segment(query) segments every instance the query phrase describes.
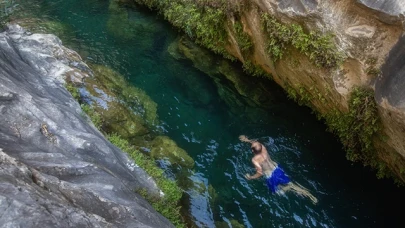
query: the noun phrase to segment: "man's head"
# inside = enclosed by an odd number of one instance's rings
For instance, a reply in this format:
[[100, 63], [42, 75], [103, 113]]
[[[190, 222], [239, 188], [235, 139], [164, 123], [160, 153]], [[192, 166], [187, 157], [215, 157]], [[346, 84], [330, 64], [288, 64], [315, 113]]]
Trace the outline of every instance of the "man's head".
[[253, 142], [251, 145], [251, 149], [254, 154], [259, 154], [262, 150], [262, 145], [258, 142]]

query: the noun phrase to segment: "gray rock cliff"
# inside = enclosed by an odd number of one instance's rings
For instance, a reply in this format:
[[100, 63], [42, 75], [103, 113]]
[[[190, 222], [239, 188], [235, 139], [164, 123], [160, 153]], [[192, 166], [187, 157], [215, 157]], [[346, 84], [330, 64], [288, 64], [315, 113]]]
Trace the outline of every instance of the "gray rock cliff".
[[138, 188], [143, 188], [156, 193], [160, 191], [152, 179], [120, 150], [107, 141], [99, 131], [87, 121], [78, 104], [64, 87], [65, 77], [69, 80], [79, 82], [85, 77], [91, 76], [91, 71], [77, 53], [65, 48], [57, 37], [50, 35], [30, 34], [17, 25], [9, 25], [4, 32], [0, 33], [0, 188], [0, 227], [173, 227], [168, 220], [155, 211], [144, 199], [133, 191]]

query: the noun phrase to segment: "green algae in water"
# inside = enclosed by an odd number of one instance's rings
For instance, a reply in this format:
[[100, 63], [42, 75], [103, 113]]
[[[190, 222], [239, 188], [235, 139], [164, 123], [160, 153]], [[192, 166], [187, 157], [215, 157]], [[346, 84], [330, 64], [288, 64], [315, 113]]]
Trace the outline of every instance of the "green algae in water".
[[104, 88], [104, 91], [110, 91], [115, 94], [116, 97], [126, 103], [126, 105], [132, 108], [137, 110], [149, 124], [153, 125], [158, 122], [157, 105], [143, 90], [131, 85], [129, 85], [123, 76], [109, 68], [104, 66], [92, 64], [90, 66], [93, 71], [94, 71], [96, 80], [90, 84], [94, 85], [98, 84], [98, 88]]
[[151, 141], [150, 146], [150, 150], [151, 156], [157, 159], [168, 158], [171, 163], [178, 164], [183, 167], [192, 168], [193, 168], [194, 164], [194, 160], [188, 155], [186, 151], [179, 147], [178, 147], [176, 143], [168, 137], [166, 136], [158, 136]]

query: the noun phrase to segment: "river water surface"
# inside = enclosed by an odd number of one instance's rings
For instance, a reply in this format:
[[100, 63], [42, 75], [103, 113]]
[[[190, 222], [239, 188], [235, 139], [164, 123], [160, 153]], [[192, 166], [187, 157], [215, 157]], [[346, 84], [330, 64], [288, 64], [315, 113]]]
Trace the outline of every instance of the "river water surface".
[[[143, 8], [111, 7], [109, 0], [28, 0], [20, 6], [37, 12], [37, 16], [66, 24], [72, 32], [61, 37], [66, 45], [78, 51], [87, 62], [106, 65], [121, 73], [135, 86], [143, 89], [158, 105], [158, 112], [161, 123], [157, 127], [189, 153], [196, 163], [194, 170], [189, 178], [195, 186], [186, 190], [185, 210], [197, 227], [214, 227], [223, 224], [239, 224], [250, 227], [399, 227], [402, 211], [404, 199], [403, 189], [399, 189], [390, 181], [376, 179], [375, 173], [357, 164], [352, 164], [346, 160], [342, 147], [309, 110], [290, 101], [278, 87], [265, 79], [252, 78], [252, 82], [266, 85], [270, 92], [265, 107], [248, 106], [246, 97], [238, 94], [229, 81], [219, 76], [215, 80], [194, 67], [192, 62], [184, 59], [177, 60], [168, 53], [168, 47], [180, 34], [159, 16]], [[320, 202], [314, 206], [311, 201], [293, 194], [275, 195], [269, 192], [263, 179], [248, 181], [242, 176], [247, 172], [254, 173], [249, 145], [241, 143], [237, 138], [241, 133], [258, 139], [265, 144], [272, 158], [281, 165], [290, 177], [313, 193]], [[240, 105], [234, 107], [220, 95], [225, 91]], [[239, 63], [233, 64], [240, 71]], [[247, 109], [239, 109], [246, 104]]]

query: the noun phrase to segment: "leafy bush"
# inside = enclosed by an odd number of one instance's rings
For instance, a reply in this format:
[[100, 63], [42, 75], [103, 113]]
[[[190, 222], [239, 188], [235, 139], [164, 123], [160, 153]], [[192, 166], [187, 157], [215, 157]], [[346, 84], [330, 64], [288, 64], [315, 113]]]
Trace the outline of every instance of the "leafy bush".
[[347, 153], [347, 158], [352, 161], [362, 161], [368, 165], [372, 165], [372, 160], [376, 158], [375, 150], [373, 144], [373, 138], [380, 129], [379, 117], [376, 103], [374, 98], [374, 94], [372, 90], [361, 88], [355, 88], [351, 94], [349, 102], [349, 112], [345, 114], [340, 114], [336, 113], [329, 116], [326, 120], [332, 131], [338, 135], [346, 149]]
[[234, 26], [236, 38], [239, 47], [242, 52], [242, 53], [246, 53], [250, 51], [253, 46], [253, 44], [251, 40], [249, 35], [245, 32], [244, 33], [243, 27], [241, 22], [237, 21], [235, 21]]
[[267, 32], [268, 40], [267, 51], [273, 59], [275, 61], [280, 60], [283, 56], [284, 52], [288, 45], [291, 45], [307, 56], [316, 65], [320, 67], [331, 68], [337, 67], [343, 60], [343, 54], [338, 51], [333, 41], [333, 37], [331, 34], [325, 35], [315, 32], [305, 33], [302, 27], [296, 24], [288, 25], [283, 24], [268, 14], [262, 14], [262, 20], [263, 30]]
[[94, 110], [94, 108], [87, 104], [81, 104], [81, 108], [83, 112], [87, 114], [91, 121], [97, 129], [101, 129], [102, 125], [103, 125], [103, 121], [102, 116], [98, 112]]

